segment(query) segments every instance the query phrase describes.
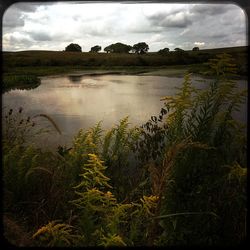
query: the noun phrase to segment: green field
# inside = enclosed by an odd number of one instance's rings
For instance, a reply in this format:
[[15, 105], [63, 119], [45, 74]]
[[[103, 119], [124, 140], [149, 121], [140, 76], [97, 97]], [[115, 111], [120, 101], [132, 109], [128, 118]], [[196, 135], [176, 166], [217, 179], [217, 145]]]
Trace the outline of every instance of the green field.
[[148, 53], [143, 55], [133, 54], [106, 53], [76, 52], [54, 51], [33, 51], [11, 52], [3, 52], [4, 72], [10, 72], [13, 67], [41, 67], [48, 66], [59, 67], [72, 66], [83, 69], [91, 67], [95, 67], [108, 68], [116, 66], [137, 67], [137, 66], [150, 67], [154, 67], [174, 65], [180, 65], [199, 64], [205, 62], [209, 59], [214, 57], [216, 54], [225, 53], [231, 54], [235, 59], [239, 66], [246, 66], [247, 56], [247, 47], [235, 47], [231, 48], [211, 49], [196, 51], [185, 51], [184, 53], [170, 52], [164, 55], [160, 55], [155, 52]]

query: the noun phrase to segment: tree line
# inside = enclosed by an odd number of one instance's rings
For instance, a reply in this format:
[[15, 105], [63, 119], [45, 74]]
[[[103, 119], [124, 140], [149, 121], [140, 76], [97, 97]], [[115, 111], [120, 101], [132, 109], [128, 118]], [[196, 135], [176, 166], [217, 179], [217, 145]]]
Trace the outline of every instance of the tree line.
[[[112, 44], [104, 48], [104, 51], [108, 53], [131, 53], [144, 54], [148, 52], [149, 48], [148, 44], [147, 44], [144, 42], [140, 42], [136, 44], [133, 45], [133, 46], [125, 44], [118, 42], [119, 43]], [[80, 45], [71, 43], [65, 49], [65, 51], [71, 51], [82, 52], [82, 49]], [[89, 52], [93, 52], [97, 53], [101, 51], [102, 47], [100, 45], [96, 45], [92, 47], [91, 48]], [[170, 50], [169, 48], [165, 48], [158, 51], [159, 54], [165, 54], [170, 52]], [[184, 51], [185, 50], [178, 48], [176, 48], [173, 50], [180, 53]], [[200, 50], [199, 49], [198, 47], [195, 47], [191, 50], [196, 51]]]
[[[104, 48], [104, 51], [108, 53], [128, 53], [130, 52], [135, 53], [142, 54], [146, 53], [149, 49], [149, 45], [144, 42], [140, 42], [136, 44], [133, 45], [133, 46], [125, 44], [118, 42], [119, 43], [112, 44]], [[78, 44], [70, 43], [65, 49], [65, 51], [71, 51], [82, 52], [82, 48]], [[98, 45], [92, 46], [90, 52], [94, 52], [99, 53], [97, 52], [101, 51], [102, 47]]]

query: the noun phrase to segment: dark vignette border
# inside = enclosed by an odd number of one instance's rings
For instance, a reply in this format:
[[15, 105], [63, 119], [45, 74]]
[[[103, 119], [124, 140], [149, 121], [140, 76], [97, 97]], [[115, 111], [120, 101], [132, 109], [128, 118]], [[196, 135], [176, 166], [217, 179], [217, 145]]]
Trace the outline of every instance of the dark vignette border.
[[[247, 43], [248, 65], [249, 68], [249, 60], [250, 28], [249, 22], [250, 18], [250, 1], [248, 0], [203, 0], [194, 0], [190, 1], [178, 0], [135, 0], [137, 1], [131, 0], [117, 0], [119, 1], [111, 0], [104, 0], [102, 1], [92, 0], [47, 0], [3, 0], [0, 3], [0, 34], [1, 38], [0, 43], [0, 51], [1, 55], [0, 56], [1, 64], [0, 68], [1, 72], [0, 77], [0, 84], [1, 92], [2, 94], [2, 86], [3, 62], [2, 39], [2, 33], [3, 17], [4, 13], [11, 5], [19, 2], [32, 3], [61, 2], [67, 2], [76, 3], [80, 2], [89, 3], [97, 3], [97, 2], [101, 3], [115, 2], [136, 4], [141, 3], [178, 3], [189, 4], [193, 3], [208, 4], [234, 4], [240, 7], [244, 11], [246, 18], [246, 31]], [[3, 233], [3, 205], [1, 207], [0, 236], [0, 242], [4, 244], [5, 249], [16, 248], [16, 247], [12, 245], [4, 238]], [[249, 115], [247, 111], [247, 152], [249, 148]], [[248, 245], [249, 241], [248, 235], [247, 233], [247, 238], [245, 242], [242, 242], [242, 246]], [[248, 91], [247, 109], [249, 112], [249, 89]], [[247, 176], [247, 188], [249, 188], [249, 170]], [[250, 158], [249, 154], [247, 154], [247, 166], [249, 163]], [[0, 106], [2, 111], [2, 95], [1, 95], [0, 102]], [[2, 170], [1, 173], [1, 188], [3, 186], [2, 179]], [[2, 121], [1, 123], [0, 127], [1, 129], [1, 139], [2, 137]], [[1, 141], [1, 160], [2, 158], [2, 139]], [[1, 189], [1, 197], [3, 197], [3, 190]], [[248, 83], [250, 82], [249, 73], [248, 75]], [[1, 205], [2, 205], [3, 199], [1, 199]], [[2, 120], [2, 112], [0, 116]], [[249, 199], [247, 204], [249, 206]]]

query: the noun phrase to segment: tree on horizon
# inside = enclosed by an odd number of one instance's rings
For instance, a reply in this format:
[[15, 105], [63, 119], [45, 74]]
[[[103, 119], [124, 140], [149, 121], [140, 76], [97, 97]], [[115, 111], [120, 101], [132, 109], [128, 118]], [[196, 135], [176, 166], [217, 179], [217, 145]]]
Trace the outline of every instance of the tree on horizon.
[[132, 50], [132, 46], [128, 45], [118, 42], [119, 43], [112, 44], [104, 48], [104, 51], [108, 53], [128, 53]]
[[77, 44], [72, 43], [68, 45], [65, 49], [65, 51], [78, 52], [82, 52], [82, 50], [81, 46]]
[[139, 42], [141, 43], [134, 44], [133, 47], [133, 51], [138, 54], [142, 54], [146, 53], [149, 49], [148, 43], [147, 45], [145, 42]]
[[157, 52], [160, 54], [164, 54], [169, 53], [170, 49], [168, 48], [163, 48], [165, 49], [161, 49]]
[[199, 51], [199, 47], [195, 47], [191, 50], [194, 51]]
[[92, 47], [91, 48], [90, 52], [94, 52], [99, 53], [97, 52], [101, 51], [101, 46], [97, 45]]

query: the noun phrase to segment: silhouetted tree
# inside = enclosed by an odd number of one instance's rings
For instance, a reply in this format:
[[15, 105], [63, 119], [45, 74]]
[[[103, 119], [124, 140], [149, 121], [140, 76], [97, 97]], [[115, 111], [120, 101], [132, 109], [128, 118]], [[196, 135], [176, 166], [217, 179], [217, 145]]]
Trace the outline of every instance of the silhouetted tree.
[[173, 49], [177, 52], [183, 52], [185, 50], [178, 48]]
[[195, 51], [199, 51], [199, 47], [195, 47], [191, 50]]
[[65, 49], [65, 51], [70, 51], [81, 52], [82, 51], [81, 46], [77, 45], [79, 44], [74, 44], [72, 43], [68, 45]]
[[158, 51], [159, 54], [164, 54], [169, 53], [170, 49], [169, 51], [169, 48], [165, 48]]
[[131, 52], [132, 46], [124, 44], [117, 42], [119, 43], [112, 44], [104, 48], [104, 52], [105, 51], [108, 53], [129, 53], [130, 50]]
[[114, 51], [112, 49], [110, 44], [109, 46], [105, 47], [104, 50], [105, 52], [110, 53]]
[[149, 50], [149, 46], [144, 42], [139, 42], [141, 43], [134, 44], [133, 47], [133, 51], [136, 53], [141, 54], [145, 53]]
[[97, 45], [93, 47], [92, 46], [90, 52], [97, 52], [97, 53], [101, 50], [101, 46]]

